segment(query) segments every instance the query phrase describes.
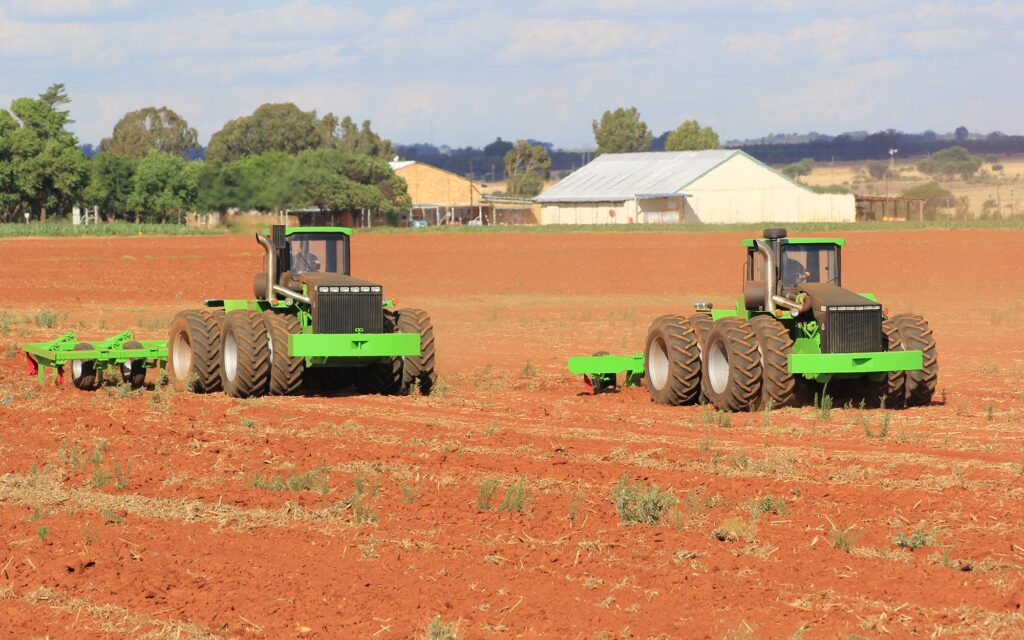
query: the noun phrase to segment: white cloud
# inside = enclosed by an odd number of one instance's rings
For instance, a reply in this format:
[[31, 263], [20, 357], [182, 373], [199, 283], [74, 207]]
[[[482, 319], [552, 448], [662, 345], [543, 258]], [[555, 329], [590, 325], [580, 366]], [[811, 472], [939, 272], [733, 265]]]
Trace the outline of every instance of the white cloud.
[[9, 0], [8, 7], [12, 15], [22, 18], [49, 18], [68, 19], [89, 16], [105, 15], [122, 11], [135, 5], [135, 0]]

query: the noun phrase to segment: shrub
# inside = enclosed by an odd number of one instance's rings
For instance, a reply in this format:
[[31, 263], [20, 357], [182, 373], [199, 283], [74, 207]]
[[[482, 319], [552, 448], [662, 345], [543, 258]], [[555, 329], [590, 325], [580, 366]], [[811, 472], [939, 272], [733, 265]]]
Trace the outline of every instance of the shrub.
[[639, 483], [631, 482], [628, 474], [624, 474], [614, 486], [611, 492], [611, 499], [620, 517], [627, 523], [655, 524], [671, 509], [676, 505], [678, 501], [671, 489], [664, 491], [656, 485], [646, 487]]

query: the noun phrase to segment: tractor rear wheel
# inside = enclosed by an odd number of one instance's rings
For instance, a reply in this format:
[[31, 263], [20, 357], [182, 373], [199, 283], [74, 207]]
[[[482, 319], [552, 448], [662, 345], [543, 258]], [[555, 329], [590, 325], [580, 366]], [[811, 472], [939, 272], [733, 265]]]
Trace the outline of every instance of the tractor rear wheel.
[[[707, 337], [714, 325], [714, 321], [709, 313], [698, 313], [691, 314], [687, 319], [697, 338], [698, 352], [700, 355], [700, 361], [697, 366], [702, 367], [703, 359], [703, 351]], [[704, 405], [709, 401], [705, 390], [706, 383], [702, 376], [699, 402]]]
[[[95, 362], [92, 360], [71, 360], [71, 366], [72, 382], [76, 388], [89, 391], [97, 388], [99, 381], [99, 373], [95, 367]], [[93, 346], [89, 343], [77, 343], [72, 351], [83, 351], [92, 350]]]
[[264, 312], [263, 317], [268, 338], [268, 346], [270, 354], [270, 365], [268, 391], [269, 395], [294, 395], [300, 390], [306, 360], [302, 357], [290, 357], [288, 350], [289, 336], [300, 333], [300, 325], [296, 315], [285, 313], [277, 313], [269, 310]]
[[169, 332], [168, 346], [168, 358], [166, 372], [175, 389], [193, 391], [197, 393], [209, 393], [221, 389], [221, 329], [216, 317], [206, 309], [181, 311], [173, 319]]
[[[145, 384], [146, 374], [145, 361], [139, 357], [134, 359], [129, 359], [120, 365], [120, 370], [122, 381], [128, 384], [134, 389], [140, 388]], [[122, 345], [121, 349], [143, 349], [143, 344], [137, 341], [129, 341]]]
[[223, 389], [230, 396], [242, 398], [263, 395], [267, 390], [270, 372], [270, 351], [266, 327], [261, 313], [249, 310], [237, 310], [227, 314], [221, 341], [221, 354], [222, 358], [221, 377]]
[[419, 334], [420, 338], [420, 356], [406, 356], [402, 358], [402, 374], [399, 392], [404, 394], [416, 387], [422, 395], [429, 395], [436, 381], [435, 364], [435, 347], [432, 323], [426, 311], [419, 309], [396, 309], [397, 321], [397, 332]]
[[901, 314], [894, 317], [893, 321], [899, 333], [903, 350], [921, 350], [923, 358], [923, 366], [920, 370], [905, 371], [905, 398], [907, 406], [926, 406], [930, 404], [936, 389], [938, 370], [936, 344], [931, 328], [922, 316], [915, 314]]
[[735, 317], [727, 317], [717, 321], [706, 342], [703, 369], [707, 393], [714, 406], [723, 411], [746, 411], [757, 405], [761, 394], [762, 378], [761, 360], [755, 333], [749, 322]]
[[678, 315], [665, 315], [656, 319], [649, 328], [644, 354], [644, 373], [649, 394], [653, 401], [660, 404], [675, 405], [693, 404], [699, 399], [701, 382], [700, 371], [700, 353], [696, 334], [687, 320]]
[[758, 347], [762, 372], [761, 392], [757, 407], [765, 407], [770, 401], [772, 409], [790, 406], [794, 402], [796, 383], [794, 375], [789, 372], [788, 357], [793, 347], [793, 342], [785, 326], [770, 315], [757, 315], [750, 319], [750, 325], [753, 329]]

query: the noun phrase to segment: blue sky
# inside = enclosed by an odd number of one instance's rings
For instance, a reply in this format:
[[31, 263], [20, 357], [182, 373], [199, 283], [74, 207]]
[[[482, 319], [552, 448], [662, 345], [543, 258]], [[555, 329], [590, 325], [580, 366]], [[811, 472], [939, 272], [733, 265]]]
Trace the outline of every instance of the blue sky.
[[0, 0], [0, 105], [16, 97], [41, 93], [51, 82], [64, 82], [73, 100], [74, 128], [83, 142], [98, 143], [125, 112], [147, 106], [171, 106], [197, 128], [203, 143], [230, 118], [251, 113], [260, 103], [293, 101], [303, 108], [373, 120], [374, 128], [394, 141], [481, 146], [497, 137], [544, 139], [566, 148], [593, 144], [591, 121], [610, 108], [635, 105], [656, 135], [691, 117], [716, 128], [724, 140], [787, 132], [899, 129], [949, 131], [962, 124], [974, 131], [1024, 132], [1024, 3], [891, 0], [646, 0], [544, 0], [513, 2], [331, 2], [324, 0], [195, 1], [91, 0]]

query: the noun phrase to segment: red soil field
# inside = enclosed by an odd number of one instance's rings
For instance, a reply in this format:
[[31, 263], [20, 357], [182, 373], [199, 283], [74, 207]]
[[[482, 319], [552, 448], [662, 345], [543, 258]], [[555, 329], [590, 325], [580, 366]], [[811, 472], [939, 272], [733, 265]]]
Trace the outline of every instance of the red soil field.
[[[134, 393], [111, 386], [92, 392], [35, 383], [16, 344], [76, 331], [80, 339], [100, 338], [126, 328], [145, 338], [162, 338], [173, 314], [211, 297], [246, 297], [262, 252], [251, 237], [22, 239], [0, 241], [7, 267], [0, 275], [1, 312], [0, 409], [0, 637], [105, 638], [421, 638], [436, 617], [463, 638], [677, 638], [1022, 637], [1024, 627], [1024, 339], [1019, 330], [1024, 314], [1023, 231], [850, 232], [843, 262], [845, 286], [875, 293], [892, 312], [922, 313], [939, 341], [940, 391], [929, 408], [891, 411], [836, 407], [827, 418], [811, 406], [728, 416], [700, 408], [654, 406], [642, 387], [591, 398], [565, 369], [566, 357], [602, 350], [638, 352], [650, 321], [664, 312], [689, 313], [694, 298], [728, 306], [739, 292], [742, 252], [738, 233], [356, 234], [353, 274], [380, 282], [399, 305], [427, 308], [434, 322], [443, 392], [430, 397], [332, 396], [237, 400], [154, 389]], [[617, 514], [611, 491], [621, 477], [670, 490], [677, 502], [657, 524], [628, 524]], [[499, 508], [515, 504], [516, 486], [526, 488], [523, 512]], [[37, 326], [41, 309], [57, 314], [53, 328]], [[496, 483], [489, 510], [484, 490]], [[774, 509], [756, 512], [770, 495]]]

